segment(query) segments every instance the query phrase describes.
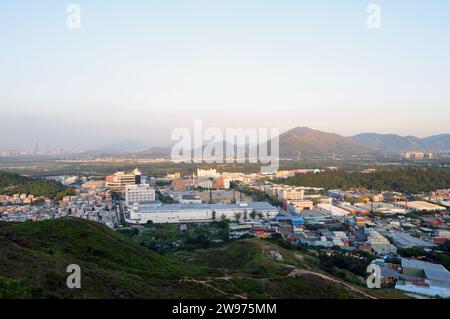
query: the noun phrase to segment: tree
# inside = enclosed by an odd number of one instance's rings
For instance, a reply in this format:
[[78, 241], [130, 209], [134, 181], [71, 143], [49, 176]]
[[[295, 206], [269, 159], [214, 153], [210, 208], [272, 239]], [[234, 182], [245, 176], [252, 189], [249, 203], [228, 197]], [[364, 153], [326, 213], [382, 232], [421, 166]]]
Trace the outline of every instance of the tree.
[[214, 209], [212, 212], [212, 220], [216, 220], [216, 212]]
[[445, 169], [431, 168], [394, 168], [392, 169], [382, 169], [374, 173], [366, 174], [359, 172], [333, 171], [328, 171], [316, 173], [299, 174], [281, 181], [280, 182], [290, 185], [300, 186], [305, 185], [313, 187], [321, 187], [327, 189], [331, 189], [338, 188], [342, 189], [357, 188], [364, 188], [379, 191], [396, 191], [409, 194], [431, 191], [437, 189], [444, 189], [449, 187], [450, 183], [450, 171]]
[[255, 209], [254, 208], [250, 214], [250, 218], [252, 219], [255, 219], [257, 214]]
[[243, 215], [239, 212], [236, 212], [234, 216], [235, 216], [235, 221], [238, 223], [240, 220], [242, 216]]

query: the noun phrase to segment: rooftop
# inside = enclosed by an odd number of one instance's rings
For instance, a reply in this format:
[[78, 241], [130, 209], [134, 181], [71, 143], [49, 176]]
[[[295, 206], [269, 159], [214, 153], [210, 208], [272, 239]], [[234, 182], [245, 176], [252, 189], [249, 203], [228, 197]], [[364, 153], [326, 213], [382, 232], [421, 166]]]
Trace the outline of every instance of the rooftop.
[[148, 204], [144, 203], [139, 205], [139, 208], [145, 211], [146, 209], [151, 208], [154, 210], [163, 211], [186, 210], [198, 209], [199, 210], [222, 210], [243, 209], [268, 210], [277, 210], [277, 208], [273, 206], [266, 202], [255, 202], [236, 204], [181, 204], [177, 203], [171, 204], [161, 204], [154, 206], [159, 201], [156, 201]]

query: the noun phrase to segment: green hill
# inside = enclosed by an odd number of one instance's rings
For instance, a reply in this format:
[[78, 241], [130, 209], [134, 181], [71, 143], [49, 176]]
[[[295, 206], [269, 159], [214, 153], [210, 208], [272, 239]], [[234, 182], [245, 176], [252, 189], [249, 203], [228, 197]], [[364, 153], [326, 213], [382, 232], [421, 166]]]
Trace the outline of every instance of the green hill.
[[18, 174], [0, 171], [0, 194], [8, 195], [19, 194], [31, 194], [37, 196], [42, 196], [54, 199], [55, 198], [61, 198], [67, 195], [74, 195], [74, 190], [65, 186], [58, 182], [51, 180], [39, 179], [23, 176]]
[[[186, 251], [164, 256], [137, 244], [120, 233], [115, 232], [100, 224], [74, 218], [16, 224], [0, 223], [0, 298], [370, 298], [366, 290], [350, 285], [323, 272], [316, 269], [314, 257], [283, 249], [278, 246], [262, 240], [250, 239], [236, 241], [217, 249]], [[66, 284], [66, 267], [70, 264], [79, 264], [82, 274], [81, 289], [67, 289]]]
[[450, 170], [446, 169], [428, 168], [409, 168], [404, 167], [400, 168], [379, 170], [373, 173], [367, 174], [359, 172], [333, 171], [328, 171], [317, 173], [298, 174], [281, 181], [282, 183], [295, 186], [302, 186], [307, 185], [313, 187], [319, 187], [327, 189], [335, 189], [364, 188], [379, 191], [395, 191], [405, 193], [418, 193], [431, 191], [437, 189], [445, 189], [450, 187]]
[[[17, 297], [56, 298], [147, 298], [196, 297], [218, 296], [212, 292], [205, 291], [179, 281], [183, 276], [198, 275], [199, 268], [194, 268], [171, 260], [136, 244], [119, 234], [100, 224], [74, 218], [66, 218], [57, 220], [20, 224], [0, 224], [0, 295], [7, 295], [1, 286], [7, 286], [10, 278], [17, 279], [16, 283], [9, 283], [11, 285], [20, 287]], [[66, 286], [66, 267], [70, 264], [79, 264], [82, 272], [82, 289], [69, 290]]]
[[382, 150], [357, 143], [350, 139], [333, 133], [329, 133], [311, 129], [306, 127], [297, 127], [284, 133], [279, 136], [279, 146], [280, 156], [284, 158], [303, 158], [316, 157], [343, 156], [353, 156], [357, 155], [362, 156], [379, 156], [385, 154]]

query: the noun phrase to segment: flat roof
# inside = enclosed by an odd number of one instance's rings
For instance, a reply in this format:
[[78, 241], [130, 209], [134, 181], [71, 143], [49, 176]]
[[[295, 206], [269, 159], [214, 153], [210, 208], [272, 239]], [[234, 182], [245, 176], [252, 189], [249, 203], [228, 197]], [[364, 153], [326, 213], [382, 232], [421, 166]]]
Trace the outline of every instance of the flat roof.
[[162, 211], [185, 210], [190, 210], [194, 209], [203, 210], [221, 210], [244, 209], [267, 210], [278, 210], [277, 208], [266, 202], [249, 202], [251, 203], [235, 204], [181, 204], [177, 203], [169, 204], [162, 204], [159, 206], [142, 204], [139, 205], [139, 209], [145, 211], [146, 208], [149, 208], [153, 211]]
[[414, 237], [407, 233], [403, 232], [395, 232], [393, 233], [389, 233], [388, 235], [392, 237], [394, 241], [395, 242], [401, 246], [406, 247], [411, 247], [415, 246], [422, 247], [431, 247], [435, 246], [432, 242], [427, 242], [418, 238]]
[[438, 205], [423, 201], [412, 201], [410, 202], [397, 202], [400, 204], [407, 205], [409, 209], [410, 208], [423, 209], [446, 209], [443, 207]]
[[443, 206], [450, 207], [450, 200], [446, 201], [442, 201], [440, 202]]
[[439, 264], [435, 264], [418, 260], [403, 258], [401, 258], [402, 267], [405, 268], [421, 269], [425, 272], [426, 277], [432, 285], [441, 287], [450, 288], [450, 273], [443, 265]]

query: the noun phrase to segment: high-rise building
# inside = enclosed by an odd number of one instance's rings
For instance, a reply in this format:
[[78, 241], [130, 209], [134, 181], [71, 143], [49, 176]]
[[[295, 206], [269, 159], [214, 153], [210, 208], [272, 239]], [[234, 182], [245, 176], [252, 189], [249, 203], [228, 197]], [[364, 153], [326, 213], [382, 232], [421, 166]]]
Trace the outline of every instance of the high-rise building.
[[125, 190], [126, 206], [130, 206], [136, 203], [140, 203], [144, 202], [153, 201], [155, 200], [155, 189], [151, 188], [149, 184], [136, 184], [132, 185], [127, 185], [125, 186]]
[[133, 185], [140, 184], [141, 182], [141, 173], [136, 167], [136, 169], [131, 172], [133, 173], [128, 174], [123, 173], [125, 172], [117, 172], [113, 175], [109, 176], [106, 177], [106, 182], [105, 186], [114, 190], [124, 190], [126, 185]]

